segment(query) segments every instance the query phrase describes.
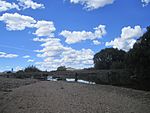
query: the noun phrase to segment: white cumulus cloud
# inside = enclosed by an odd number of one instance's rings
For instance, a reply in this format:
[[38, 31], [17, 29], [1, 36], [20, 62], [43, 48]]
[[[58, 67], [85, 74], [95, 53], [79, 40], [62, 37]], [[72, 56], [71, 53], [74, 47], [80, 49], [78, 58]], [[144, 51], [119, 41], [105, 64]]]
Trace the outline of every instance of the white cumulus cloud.
[[142, 0], [140, 1], [144, 4], [142, 5], [145, 6], [149, 4], [150, 2], [150, 0]]
[[32, 59], [28, 59], [27, 62], [34, 62], [34, 60]]
[[0, 12], [6, 11], [11, 9], [15, 9], [19, 10], [19, 6], [18, 5], [14, 3], [10, 3], [4, 0], [0, 0]]
[[93, 44], [96, 45], [100, 45], [102, 43], [97, 40], [93, 40]]
[[[58, 66], [64, 65], [68, 67], [79, 68], [89, 67], [93, 66], [93, 58], [94, 52], [90, 49], [83, 49], [77, 50], [67, 46], [64, 46], [59, 38], [54, 38], [54, 32], [56, 29], [53, 22], [51, 21], [44, 21], [46, 20], [37, 21], [33, 18], [29, 16], [25, 16], [17, 13], [12, 14], [10, 13], [6, 13], [1, 16], [0, 17], [0, 21], [2, 21], [6, 23], [6, 26], [7, 30], [23, 30], [26, 28], [34, 28], [36, 29], [34, 33], [37, 37], [38, 38], [34, 38], [33, 41], [37, 41], [42, 43], [41, 45], [42, 49], [34, 51], [37, 52], [37, 57], [38, 57], [44, 60], [40, 62], [37, 62], [32, 59], [28, 59], [27, 63], [28, 62], [34, 62], [39, 68], [44, 70], [46, 69], [48, 70], [57, 69]], [[94, 28], [94, 32], [86, 32], [85, 30], [85, 36], [80, 33], [79, 34], [79, 40], [78, 40], [74, 42], [80, 42], [80, 41], [89, 39], [90, 40], [94, 40], [101, 37], [106, 34], [105, 26], [103, 25], [99, 25], [98, 27]], [[18, 57], [12, 54], [6, 55], [8, 54], [1, 53], [1, 57]], [[29, 58], [29, 56], [23, 56], [23, 58]], [[75, 40], [75, 37], [73, 37], [73, 40]], [[85, 55], [86, 52], [86, 57]]]
[[3, 52], [0, 52], [0, 58], [15, 58], [19, 56], [16, 54], [11, 54]]
[[110, 4], [114, 3], [115, 0], [70, 0], [71, 3], [76, 4], [80, 4], [84, 6], [84, 9], [91, 10], [97, 9], [105, 6]]
[[19, 1], [19, 6], [23, 7], [23, 9], [32, 8], [33, 9], [44, 8], [44, 5], [39, 3], [37, 3], [31, 0], [16, 0]]
[[32, 0], [16, 0], [19, 2], [14, 3], [13, 1], [12, 3], [5, 0], [0, 0], [0, 12], [8, 11], [9, 10], [14, 9], [18, 10], [32, 8], [30, 9], [35, 9], [44, 8], [44, 5], [40, 3], [37, 3]]
[[143, 35], [144, 31], [145, 30], [140, 27], [141, 26], [136, 26], [133, 28], [132, 29], [129, 25], [128, 27], [124, 27], [122, 30], [121, 36], [117, 38], [116, 38], [110, 42], [106, 42], [106, 46], [113, 46], [113, 48], [118, 48], [119, 50], [121, 49], [125, 51], [127, 51], [132, 48], [136, 41], [136, 39]]
[[35, 29], [36, 27], [37, 29], [34, 34], [40, 37], [41, 36], [46, 36], [53, 37], [54, 36], [53, 32], [57, 29], [54, 27], [54, 25], [52, 21], [48, 21], [42, 20], [43, 21], [39, 21], [34, 25]]
[[29, 16], [22, 15], [17, 13], [12, 14], [10, 13], [5, 13], [1, 16], [0, 17], [0, 21], [2, 21], [6, 23], [6, 26], [7, 30], [24, 30], [26, 28], [36, 28], [36, 31], [32, 34], [34, 34], [39, 37], [47, 36], [48, 37], [53, 37], [54, 35], [54, 33], [53, 32], [57, 29], [54, 26], [53, 22], [51, 21], [44, 21], [46, 20], [37, 21], [33, 18]]
[[7, 31], [8, 30], [23, 30], [27, 27], [32, 28], [36, 22], [33, 17], [21, 15], [17, 13], [12, 14], [10, 13], [6, 13], [1, 16], [0, 17], [0, 21], [4, 21], [6, 24]]
[[49, 69], [47, 70], [57, 69], [58, 66], [60, 66], [64, 65], [68, 67], [78, 68], [89, 67], [93, 66], [93, 58], [94, 52], [92, 50], [88, 49], [86, 49], [76, 50], [70, 47], [63, 46], [60, 41], [61, 41], [60, 39], [56, 38], [49, 38], [45, 39], [41, 38], [35, 38], [34, 41], [38, 41], [42, 42], [41, 47], [43, 47], [44, 48], [40, 50], [36, 50], [37, 53], [38, 51], [37, 57], [43, 58], [45, 60], [42, 62], [36, 62], [36, 63], [40, 69]]
[[30, 56], [29, 55], [26, 55], [22, 57], [24, 58], [27, 59], [25, 58], [30, 58]]
[[88, 31], [73, 31], [73, 32], [65, 30], [60, 33], [60, 35], [64, 36], [66, 38], [65, 42], [69, 44], [71, 44], [79, 42], [86, 40], [94, 40], [100, 38], [106, 34], [106, 30], [105, 27], [107, 26], [103, 25], [99, 25], [98, 27], [94, 28], [95, 31], [94, 32]]
[[20, 66], [16, 66], [14, 69], [14, 71], [17, 71], [25, 69], [24, 68]]

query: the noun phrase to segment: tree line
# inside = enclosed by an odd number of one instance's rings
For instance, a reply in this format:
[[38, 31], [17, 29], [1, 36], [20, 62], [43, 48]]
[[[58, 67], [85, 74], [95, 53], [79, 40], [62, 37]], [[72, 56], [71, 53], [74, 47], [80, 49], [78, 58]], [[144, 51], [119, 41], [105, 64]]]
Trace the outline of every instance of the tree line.
[[104, 49], [99, 52], [95, 54], [93, 59], [94, 61], [94, 68], [97, 69], [125, 69], [130, 72], [132, 77], [138, 81], [139, 81], [143, 84], [150, 86], [150, 27], [147, 27], [147, 31], [137, 40], [132, 49], [131, 49], [127, 52], [125, 52], [125, 51], [112, 48], [108, 48]]

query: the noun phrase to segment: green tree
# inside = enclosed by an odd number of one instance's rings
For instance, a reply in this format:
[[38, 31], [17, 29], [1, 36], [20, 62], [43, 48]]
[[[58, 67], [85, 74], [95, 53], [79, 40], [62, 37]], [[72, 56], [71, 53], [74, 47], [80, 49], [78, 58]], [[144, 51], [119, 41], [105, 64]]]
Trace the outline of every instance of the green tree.
[[24, 69], [24, 72], [40, 72], [40, 71], [37, 67], [32, 65], [33, 66], [28, 66], [28, 67]]
[[112, 48], [108, 48], [104, 49], [99, 52], [95, 54], [93, 59], [94, 61], [94, 67], [97, 69], [108, 69], [115, 68], [119, 69], [124, 67], [123, 65], [125, 57], [126, 52], [124, 52], [124, 51]]
[[138, 80], [139, 80], [144, 83], [145, 82], [150, 82], [150, 27], [147, 27], [147, 31], [143, 36], [139, 38], [135, 44], [134, 43], [133, 49], [130, 50], [127, 55], [127, 68], [131, 71], [132, 71], [135, 76], [137, 79]]
[[57, 71], [66, 71], [66, 67], [65, 66], [61, 66], [57, 68]]

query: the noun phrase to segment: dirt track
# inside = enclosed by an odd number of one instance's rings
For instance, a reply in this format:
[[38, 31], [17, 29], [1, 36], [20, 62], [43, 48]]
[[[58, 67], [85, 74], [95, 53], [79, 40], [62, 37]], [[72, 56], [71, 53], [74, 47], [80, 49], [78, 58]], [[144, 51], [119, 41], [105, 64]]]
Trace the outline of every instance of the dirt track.
[[118, 87], [102, 85], [91, 85], [75, 83], [57, 82], [41, 81], [43, 82], [38, 82], [34, 84], [18, 87], [20, 88], [13, 88], [10, 92], [0, 91], [0, 113], [150, 113], [150, 92], [139, 91], [131, 89], [122, 88]]

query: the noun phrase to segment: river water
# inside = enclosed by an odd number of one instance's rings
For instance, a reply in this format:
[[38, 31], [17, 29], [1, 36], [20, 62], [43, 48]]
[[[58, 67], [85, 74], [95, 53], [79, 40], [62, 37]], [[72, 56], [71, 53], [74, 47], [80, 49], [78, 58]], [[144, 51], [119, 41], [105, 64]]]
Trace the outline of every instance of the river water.
[[[75, 79], [76, 78], [67, 78], [63, 81], [70, 82], [75, 82], [87, 84], [97, 84], [94, 82], [88, 81], [80, 79], [79, 78], [76, 82]], [[59, 78], [53, 78], [52, 76], [48, 76], [47, 79], [49, 81], [59, 81], [61, 79]]]

